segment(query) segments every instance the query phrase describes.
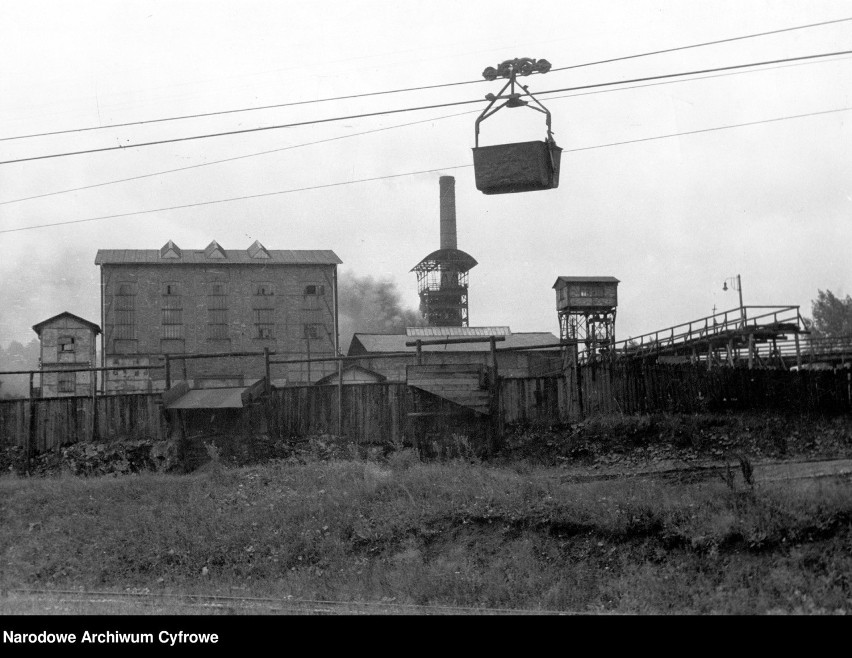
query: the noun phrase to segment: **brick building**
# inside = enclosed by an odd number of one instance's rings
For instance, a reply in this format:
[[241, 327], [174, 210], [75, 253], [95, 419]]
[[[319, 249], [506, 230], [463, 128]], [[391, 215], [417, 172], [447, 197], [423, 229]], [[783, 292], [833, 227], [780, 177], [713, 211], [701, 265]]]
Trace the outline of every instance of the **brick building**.
[[[97, 367], [96, 358], [96, 336], [102, 331], [98, 325], [68, 312], [64, 312], [32, 326], [40, 340], [40, 356], [39, 363], [42, 370], [78, 369], [88, 367]], [[93, 372], [41, 372], [40, 397], [59, 397], [79, 395], [91, 395], [98, 379]]]
[[[246, 250], [224, 250], [215, 240], [202, 250], [184, 250], [169, 240], [160, 250], [98, 250], [95, 262], [101, 269], [101, 301], [104, 365], [157, 365], [164, 355], [263, 352], [266, 347], [280, 359], [335, 356], [338, 340], [337, 301], [337, 266], [341, 261], [331, 250], [267, 250], [258, 240]], [[242, 356], [238, 357], [174, 361], [173, 380], [182, 379], [185, 365], [187, 378], [196, 386], [248, 384], [265, 375], [265, 365], [263, 357]], [[106, 390], [161, 390], [164, 386], [164, 370], [127, 370], [108, 373]], [[272, 369], [272, 383], [280, 385], [315, 381], [335, 370], [334, 362], [313, 364], [309, 370], [304, 364], [278, 365]]]

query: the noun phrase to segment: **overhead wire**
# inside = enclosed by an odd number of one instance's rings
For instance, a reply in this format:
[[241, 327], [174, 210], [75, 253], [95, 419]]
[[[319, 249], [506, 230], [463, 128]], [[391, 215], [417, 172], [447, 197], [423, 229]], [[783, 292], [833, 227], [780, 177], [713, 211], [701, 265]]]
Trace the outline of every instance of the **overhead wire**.
[[[480, 99], [475, 99], [373, 112], [273, 125], [167, 139], [131, 144], [36, 156], [0, 161], [0, 165], [71, 156], [130, 149], [219, 137], [319, 124], [345, 120], [378, 116], [464, 105], [485, 102]], [[540, 91], [536, 94], [541, 95], [570, 91], [576, 91], [665, 79], [783, 63], [852, 54], [852, 50], [840, 51], [756, 62], [645, 77]]]
[[686, 46], [676, 47], [638, 54], [623, 56], [582, 64], [559, 67], [550, 69], [550, 72], [568, 70], [589, 66], [628, 60], [642, 57], [669, 53], [694, 48], [715, 45], [764, 36], [838, 23], [850, 21], [852, 17], [824, 21], [805, 25], [779, 29], [752, 34], [715, 40]]
[[[148, 178], [271, 154], [319, 144], [427, 123], [478, 113], [479, 109], [466, 111], [374, 129], [272, 149], [170, 169], [71, 188], [53, 191], [15, 199], [0, 201], [0, 206], [52, 196]], [[581, 93], [574, 93], [562, 96], [552, 96], [549, 100], [559, 100], [603, 93], [609, 93], [663, 85], [685, 83], [721, 77], [754, 73], [776, 69], [818, 64], [824, 64], [826, 60], [798, 62], [754, 70], [728, 72], [683, 80], [661, 81], [613, 89], [602, 89]]]
[[[166, 122], [226, 115], [230, 114], [275, 109], [303, 105], [419, 91], [481, 83], [487, 80], [480, 79], [405, 88], [298, 101], [183, 115], [96, 126], [5, 137], [0, 137], [0, 142], [81, 132], [110, 129]], [[635, 54], [587, 62], [550, 69], [550, 72], [563, 71], [669, 53], [749, 39], [851, 21], [852, 16], [831, 20], [721, 39]]]
[[0, 201], [0, 205], [4, 205], [56, 195], [142, 179], [219, 164], [266, 155], [324, 143], [406, 127], [474, 113], [479, 110], [473, 110], [399, 124], [307, 142], [221, 159], [165, 170], [72, 188], [4, 201]]
[[[408, 172], [290, 189], [179, 205], [174, 206], [108, 215], [0, 230], [0, 234], [75, 224], [176, 210], [280, 195], [375, 181], [383, 180], [472, 167], [472, 163], [463, 165], [445, 166], [412, 172]], [[852, 107], [833, 109], [727, 125], [668, 134], [563, 150], [563, 152], [577, 152], [650, 141], [763, 124], [850, 111]]]

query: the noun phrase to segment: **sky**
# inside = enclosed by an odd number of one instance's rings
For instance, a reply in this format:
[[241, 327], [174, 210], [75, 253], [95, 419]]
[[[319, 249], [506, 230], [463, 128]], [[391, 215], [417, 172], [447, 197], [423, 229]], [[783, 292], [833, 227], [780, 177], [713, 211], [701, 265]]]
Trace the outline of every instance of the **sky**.
[[[620, 280], [616, 336], [623, 339], [738, 307], [730, 279], [740, 274], [745, 305], [800, 305], [805, 316], [820, 289], [842, 296], [852, 293], [852, 111], [852, 97], [852, 55], [756, 68], [551, 94], [547, 91], [852, 49], [852, 21], [590, 66], [581, 64], [850, 17], [852, 1], [537, 1], [355, 0], [318, 2], [189, 0], [48, 2], [0, 0], [0, 162], [109, 147], [101, 152], [0, 164], [0, 345], [33, 339], [32, 325], [65, 310], [99, 323], [97, 249], [156, 249], [171, 239], [183, 249], [202, 249], [214, 239], [226, 249], [245, 249], [257, 238], [269, 249], [333, 249], [342, 260], [341, 277], [372, 277], [394, 282], [406, 307], [419, 305], [414, 265], [439, 246], [439, 175], [455, 175], [459, 246], [480, 263], [470, 272], [470, 326], [509, 325], [513, 331], [559, 331], [553, 284], [558, 276], [614, 276]], [[559, 189], [488, 197], [475, 189], [472, 164], [475, 118], [502, 83], [482, 80], [482, 69], [515, 57], [545, 58], [561, 70], [522, 79], [552, 113], [554, 136], [564, 150]], [[482, 124], [482, 145], [545, 138], [543, 115], [522, 108], [502, 110]], [[457, 102], [474, 103], [191, 140], [186, 137]], [[233, 110], [460, 82], [469, 84], [241, 112]], [[824, 114], [727, 129], [708, 129], [820, 112]], [[152, 120], [217, 112], [215, 116], [167, 121]], [[141, 148], [135, 144], [172, 139], [183, 140]]]

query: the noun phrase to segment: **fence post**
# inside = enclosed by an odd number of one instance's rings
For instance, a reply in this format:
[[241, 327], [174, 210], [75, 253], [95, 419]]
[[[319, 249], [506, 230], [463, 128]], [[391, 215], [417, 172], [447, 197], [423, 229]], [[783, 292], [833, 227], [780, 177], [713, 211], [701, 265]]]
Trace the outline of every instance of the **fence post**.
[[182, 359], [182, 369], [183, 381], [184, 381], [188, 384], [188, 372], [187, 359], [183, 358], [185, 359]]
[[491, 411], [493, 415], [493, 419], [492, 426], [494, 434], [494, 438], [492, 444], [495, 449], [499, 449], [501, 442], [501, 434], [502, 426], [500, 412], [500, 391], [495, 336], [491, 335], [489, 340], [490, 346], [493, 375], [492, 388], [492, 396]]
[[[270, 352], [268, 347], [264, 347], [265, 373], [267, 387], [271, 387], [271, 373], [270, 356]], [[184, 364], [186, 361], [184, 359]]]
[[33, 394], [33, 388], [32, 384], [33, 374], [31, 371], [30, 376], [29, 420], [29, 425], [26, 440], [25, 450], [26, 456], [26, 471], [28, 475], [29, 473], [31, 465], [31, 459], [35, 434], [36, 422], [35, 416], [36, 412], [35, 400]]
[[422, 364], [422, 340], [418, 339], [416, 342], [416, 361], [418, 366]]
[[95, 442], [97, 438], [97, 413], [96, 390], [95, 377], [96, 379], [96, 371], [93, 367], [91, 374], [92, 378], [92, 393], [91, 398], [92, 410], [91, 414], [92, 422], [90, 437], [90, 442]]
[[748, 368], [749, 370], [753, 369], [754, 357], [754, 334], [750, 332], [749, 336], [748, 357]]
[[[343, 414], [342, 410], [343, 404], [343, 377], [342, 360], [337, 360], [338, 380], [338, 393], [337, 416], [337, 422], [338, 436], [343, 436], [342, 427], [342, 420]], [[356, 436], [356, 441], [360, 440]]]
[[584, 416], [582, 386], [582, 376], [579, 361], [579, 344], [575, 342], [573, 348], [573, 366], [575, 370], [575, 380], [577, 392], [577, 407], [578, 417], [582, 420]]
[[796, 355], [796, 364], [798, 369], [800, 369], [802, 364], [801, 357], [800, 344], [798, 332], [794, 334], [795, 341]]
[[170, 355], [165, 353], [165, 390], [168, 391], [171, 387], [171, 372]]

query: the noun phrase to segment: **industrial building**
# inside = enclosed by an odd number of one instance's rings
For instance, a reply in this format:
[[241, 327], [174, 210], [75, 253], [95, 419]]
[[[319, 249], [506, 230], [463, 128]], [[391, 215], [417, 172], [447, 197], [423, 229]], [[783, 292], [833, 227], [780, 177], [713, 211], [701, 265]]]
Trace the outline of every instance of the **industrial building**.
[[468, 306], [468, 271], [478, 264], [473, 257], [457, 248], [457, 230], [455, 196], [455, 179], [451, 176], [440, 176], [439, 181], [440, 234], [440, 248], [423, 258], [411, 271], [416, 272], [421, 314], [429, 326], [469, 327]]
[[[93, 394], [97, 378], [93, 372], [77, 371], [82, 368], [96, 367], [96, 336], [102, 332], [98, 325], [69, 312], [63, 312], [34, 325], [33, 329], [40, 339], [40, 397], [61, 397]], [[44, 371], [70, 370], [70, 372], [43, 372]]]
[[[161, 249], [100, 249], [94, 262], [101, 267], [101, 304], [104, 366], [153, 366], [167, 354], [194, 386], [246, 385], [266, 374], [263, 357], [241, 355], [228, 358], [182, 360], [181, 355], [275, 352], [277, 358], [293, 360], [336, 356], [338, 347], [337, 266], [342, 262], [332, 250], [267, 250], [258, 240], [246, 249], [225, 249], [214, 240], [203, 250], [182, 249], [170, 240]], [[166, 386], [163, 370], [128, 370], [106, 373], [105, 388], [108, 392], [161, 390]], [[314, 364], [311, 369], [302, 364], [277, 365], [273, 383], [280, 385], [313, 382], [336, 370], [334, 362]]]
[[[512, 332], [508, 326], [496, 327], [412, 327], [407, 329], [405, 334], [378, 334], [354, 333], [348, 352], [349, 357], [364, 357], [357, 362], [363, 368], [381, 375], [389, 382], [406, 382], [406, 367], [413, 364], [417, 348], [413, 343], [420, 339], [425, 343], [444, 339], [500, 337], [496, 353], [499, 376], [505, 378], [541, 376], [560, 369], [561, 363], [559, 339], [551, 332]], [[469, 366], [474, 365], [490, 367], [492, 363], [491, 347], [487, 341], [464, 343], [428, 344], [421, 347], [421, 365]], [[547, 345], [551, 349], [536, 349]], [[399, 356], [387, 357], [398, 352]]]

